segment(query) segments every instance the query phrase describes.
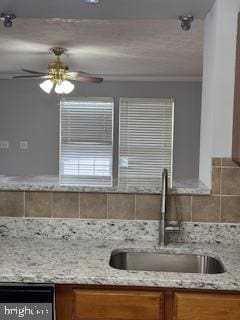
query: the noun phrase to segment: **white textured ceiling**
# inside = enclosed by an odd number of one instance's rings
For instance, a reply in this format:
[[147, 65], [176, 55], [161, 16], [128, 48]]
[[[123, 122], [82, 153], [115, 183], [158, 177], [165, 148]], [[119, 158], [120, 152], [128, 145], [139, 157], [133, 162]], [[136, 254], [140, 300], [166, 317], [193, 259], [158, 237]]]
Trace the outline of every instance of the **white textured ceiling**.
[[84, 0], [0, 0], [0, 10], [2, 11], [13, 10], [18, 17], [39, 18], [65, 18], [88, 19], [153, 19], [166, 18], [164, 19], [175, 18], [181, 14], [193, 14], [198, 19], [202, 19], [204, 18], [214, 2], [214, 0], [101, 0], [98, 5], [85, 4]]
[[64, 62], [68, 64], [72, 70], [80, 70], [99, 75], [125, 77], [129, 76], [144, 77], [201, 77], [202, 67], [203, 32], [203, 20], [195, 20], [191, 30], [187, 32], [182, 31], [176, 19], [146, 20], [106, 20], [32, 19], [17, 18], [12, 28], [8, 29], [0, 25], [0, 78], [7, 74], [17, 74], [22, 68], [46, 71], [47, 64], [54, 59], [48, 51], [50, 47], [59, 46], [67, 47], [69, 55], [63, 57]]

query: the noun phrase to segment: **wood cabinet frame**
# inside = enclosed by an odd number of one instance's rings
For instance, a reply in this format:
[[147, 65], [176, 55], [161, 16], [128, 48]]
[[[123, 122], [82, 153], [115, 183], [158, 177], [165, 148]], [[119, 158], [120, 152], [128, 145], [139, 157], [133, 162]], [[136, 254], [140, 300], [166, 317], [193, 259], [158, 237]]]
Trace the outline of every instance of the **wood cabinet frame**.
[[235, 295], [240, 298], [240, 293], [235, 291], [221, 291], [200, 289], [198, 290], [185, 289], [165, 288], [140, 287], [112, 286], [98, 286], [80, 285], [56, 285], [56, 320], [75, 320], [72, 316], [73, 312], [73, 306], [74, 302], [73, 291], [76, 290], [87, 290], [107, 292], [111, 291], [118, 292], [116, 291], [142, 293], [140, 292], [158, 293], [162, 293], [164, 297], [164, 307], [163, 305], [164, 320], [175, 320], [176, 309], [176, 305], [174, 303], [174, 295], [179, 293], [206, 294], [212, 295], [221, 294], [226, 295], [226, 299], [231, 295]]

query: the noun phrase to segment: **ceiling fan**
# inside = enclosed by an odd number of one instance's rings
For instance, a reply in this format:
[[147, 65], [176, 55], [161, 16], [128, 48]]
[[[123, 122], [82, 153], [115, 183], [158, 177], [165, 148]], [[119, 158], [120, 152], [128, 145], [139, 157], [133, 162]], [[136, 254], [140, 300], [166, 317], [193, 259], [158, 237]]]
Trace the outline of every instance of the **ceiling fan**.
[[49, 50], [56, 56], [56, 60], [48, 65], [48, 71], [47, 73], [23, 69], [21, 70], [32, 75], [25, 75], [15, 76], [12, 78], [19, 79], [47, 79], [39, 85], [42, 90], [49, 94], [52, 90], [55, 84], [55, 92], [58, 94], [68, 94], [72, 92], [74, 88], [74, 84], [69, 81], [75, 81], [91, 83], [101, 83], [103, 80], [103, 78], [95, 77], [87, 73], [80, 71], [73, 72], [69, 72], [68, 66], [62, 62], [60, 58], [62, 54], [66, 52], [66, 49], [59, 47], [55, 47]]

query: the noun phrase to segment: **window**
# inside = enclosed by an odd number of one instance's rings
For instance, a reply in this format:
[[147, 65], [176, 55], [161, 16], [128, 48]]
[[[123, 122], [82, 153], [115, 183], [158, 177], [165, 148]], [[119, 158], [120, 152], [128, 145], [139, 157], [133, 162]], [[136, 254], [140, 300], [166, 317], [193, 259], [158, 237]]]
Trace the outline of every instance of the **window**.
[[68, 99], [60, 101], [60, 183], [67, 185], [75, 184], [85, 186], [112, 186], [112, 164], [113, 134], [112, 130], [113, 120], [113, 99], [109, 98], [79, 98], [75, 99]]
[[120, 137], [119, 154], [120, 158], [119, 163], [119, 186], [146, 186], [159, 187], [161, 180], [161, 173], [164, 168], [168, 168], [170, 184], [172, 183], [172, 169], [173, 147], [173, 127], [174, 101], [171, 99], [120, 98]]
[[[161, 173], [164, 168], [168, 168], [170, 186], [172, 181], [173, 135], [174, 100], [170, 99], [128, 98], [121, 98], [119, 102], [119, 111], [114, 105], [112, 98], [76, 98], [63, 100], [60, 104], [60, 183], [67, 185], [94, 186], [113, 186], [114, 180], [114, 186], [127, 187], [159, 187], [161, 183]], [[113, 119], [114, 117], [116, 125], [113, 129]]]

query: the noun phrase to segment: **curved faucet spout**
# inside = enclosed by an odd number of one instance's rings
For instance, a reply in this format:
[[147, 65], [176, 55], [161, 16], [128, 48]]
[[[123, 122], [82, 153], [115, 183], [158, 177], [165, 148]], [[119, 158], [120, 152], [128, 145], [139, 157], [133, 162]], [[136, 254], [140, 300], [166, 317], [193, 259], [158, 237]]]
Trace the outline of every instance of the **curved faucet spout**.
[[159, 244], [160, 246], [164, 246], [165, 244], [165, 226], [166, 222], [167, 206], [167, 201], [168, 183], [168, 171], [167, 169], [163, 169], [162, 174], [162, 187], [161, 202], [160, 211], [159, 230]]

